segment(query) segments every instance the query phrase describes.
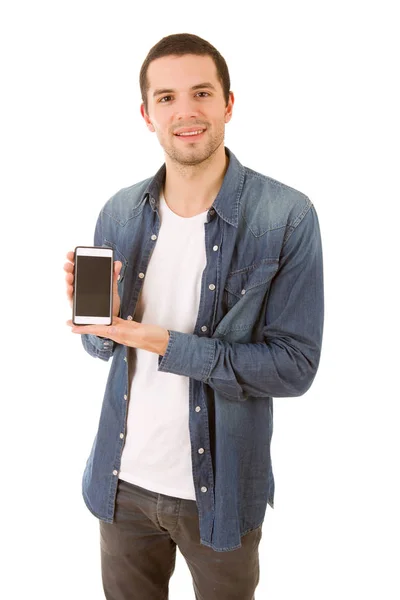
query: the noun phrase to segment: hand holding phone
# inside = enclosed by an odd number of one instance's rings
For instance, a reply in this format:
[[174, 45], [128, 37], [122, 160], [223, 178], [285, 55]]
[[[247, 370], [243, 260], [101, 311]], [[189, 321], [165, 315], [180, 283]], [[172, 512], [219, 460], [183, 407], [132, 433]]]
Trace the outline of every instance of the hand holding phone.
[[[67, 298], [72, 309], [73, 308], [74, 302], [75, 274], [75, 252], [71, 251], [67, 253], [68, 262], [64, 264], [64, 270], [66, 273], [65, 277]], [[122, 264], [120, 261], [115, 261], [114, 264], [113, 278], [112, 293], [112, 316], [118, 316], [120, 308], [120, 300], [118, 292], [118, 279]]]

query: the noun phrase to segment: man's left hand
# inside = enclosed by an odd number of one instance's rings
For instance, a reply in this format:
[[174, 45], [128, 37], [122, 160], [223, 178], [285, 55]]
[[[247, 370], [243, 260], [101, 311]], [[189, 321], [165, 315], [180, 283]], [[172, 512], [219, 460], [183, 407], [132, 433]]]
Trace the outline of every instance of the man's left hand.
[[120, 344], [149, 351], [163, 356], [167, 348], [169, 340], [169, 334], [167, 329], [154, 325], [125, 320], [118, 317], [113, 317], [112, 325], [73, 325], [72, 320], [66, 321], [73, 333], [84, 334], [91, 334], [110, 339]]

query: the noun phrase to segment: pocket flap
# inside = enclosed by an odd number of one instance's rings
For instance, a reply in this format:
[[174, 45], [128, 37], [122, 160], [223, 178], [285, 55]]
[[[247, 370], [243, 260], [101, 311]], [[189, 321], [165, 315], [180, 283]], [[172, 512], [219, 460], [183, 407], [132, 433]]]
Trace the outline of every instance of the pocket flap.
[[262, 262], [229, 274], [225, 284], [225, 290], [230, 293], [238, 297], [240, 297], [250, 290], [267, 283], [271, 280], [277, 271], [279, 266], [279, 259], [265, 259]]

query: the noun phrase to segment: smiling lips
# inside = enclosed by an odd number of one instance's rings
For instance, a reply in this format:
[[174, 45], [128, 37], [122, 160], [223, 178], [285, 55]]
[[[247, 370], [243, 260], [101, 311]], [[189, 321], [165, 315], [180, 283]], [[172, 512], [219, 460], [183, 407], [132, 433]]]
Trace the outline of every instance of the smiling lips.
[[193, 137], [197, 136], [201, 134], [206, 130], [202, 128], [199, 129], [189, 128], [185, 128], [177, 131], [179, 131], [180, 132], [173, 134], [179, 137]]

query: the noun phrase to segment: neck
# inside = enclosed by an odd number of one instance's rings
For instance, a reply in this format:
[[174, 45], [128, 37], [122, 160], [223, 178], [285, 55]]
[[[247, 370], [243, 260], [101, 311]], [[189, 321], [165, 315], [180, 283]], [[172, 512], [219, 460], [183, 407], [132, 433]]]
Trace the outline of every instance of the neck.
[[166, 170], [166, 176], [164, 186], [164, 197], [171, 210], [182, 217], [192, 217], [210, 208], [218, 193], [223, 181], [229, 162], [223, 142], [214, 153], [207, 160], [195, 165], [184, 165], [171, 160], [169, 156], [165, 154]]

